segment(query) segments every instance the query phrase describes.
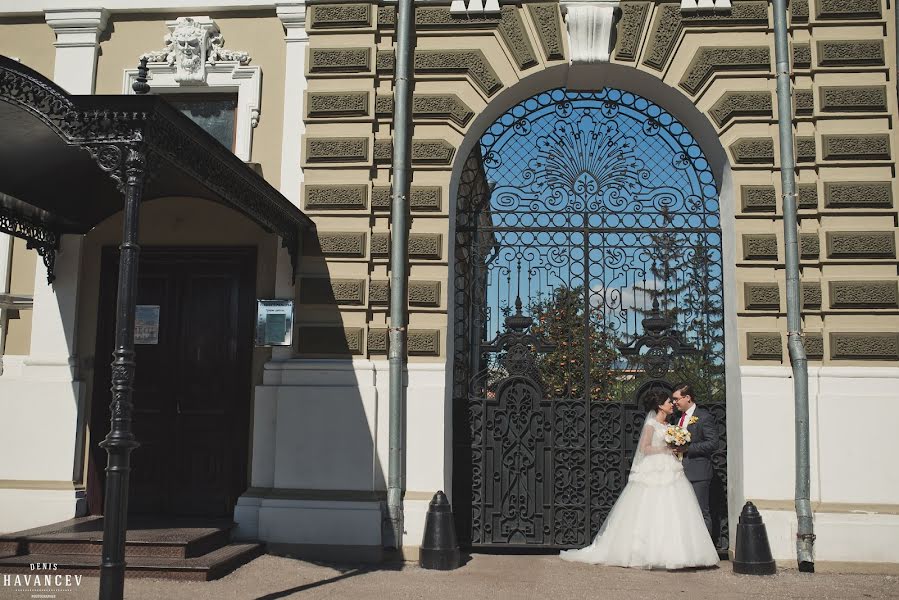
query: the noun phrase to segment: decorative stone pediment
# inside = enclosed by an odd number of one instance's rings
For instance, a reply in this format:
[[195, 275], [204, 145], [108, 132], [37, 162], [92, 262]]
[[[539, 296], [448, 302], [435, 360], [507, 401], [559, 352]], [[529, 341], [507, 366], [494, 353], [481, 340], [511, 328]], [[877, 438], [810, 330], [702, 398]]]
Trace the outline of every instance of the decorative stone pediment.
[[224, 48], [224, 39], [214, 21], [205, 15], [194, 17], [182, 17], [165, 22], [171, 33], [164, 37], [165, 47], [161, 50], [148, 52], [141, 56], [146, 57], [150, 63], [165, 63], [175, 68], [175, 81], [183, 85], [205, 83], [207, 65], [214, 65], [218, 62], [236, 62], [242, 65], [247, 65], [251, 59], [247, 52], [229, 50]]

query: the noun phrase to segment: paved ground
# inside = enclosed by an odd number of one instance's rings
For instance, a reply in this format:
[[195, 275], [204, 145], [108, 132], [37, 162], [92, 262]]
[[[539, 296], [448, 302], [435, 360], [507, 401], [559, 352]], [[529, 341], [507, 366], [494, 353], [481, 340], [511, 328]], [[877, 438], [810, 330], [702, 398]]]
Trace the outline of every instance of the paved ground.
[[[646, 599], [669, 600], [673, 598], [756, 599], [774, 600], [784, 598], [807, 599], [899, 598], [899, 576], [822, 573], [812, 575], [783, 570], [771, 578], [733, 575], [729, 562], [717, 569], [685, 572], [645, 571], [566, 563], [553, 556], [512, 556], [476, 555], [462, 568], [449, 572], [426, 571], [415, 566], [387, 569], [313, 564], [288, 558], [265, 555], [220, 580], [206, 583], [132, 579], [126, 582], [125, 597], [129, 600], [261, 600], [306, 599], [398, 600], [423, 598], [444, 600], [507, 599], [573, 600], [586, 599], [642, 600]], [[85, 578], [77, 591], [56, 594], [60, 600], [97, 599], [98, 583], [97, 578]], [[31, 594], [15, 594], [0, 587], [0, 598], [30, 598]]]

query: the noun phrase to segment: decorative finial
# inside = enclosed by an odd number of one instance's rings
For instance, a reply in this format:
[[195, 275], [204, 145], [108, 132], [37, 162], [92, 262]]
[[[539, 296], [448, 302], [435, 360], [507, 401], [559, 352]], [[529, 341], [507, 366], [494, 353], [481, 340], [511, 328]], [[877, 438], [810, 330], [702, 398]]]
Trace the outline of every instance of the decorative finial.
[[132, 88], [135, 94], [142, 95], [147, 94], [150, 90], [147, 77], [148, 77], [147, 57], [141, 57], [138, 69], [138, 74], [135, 81], [132, 85]]

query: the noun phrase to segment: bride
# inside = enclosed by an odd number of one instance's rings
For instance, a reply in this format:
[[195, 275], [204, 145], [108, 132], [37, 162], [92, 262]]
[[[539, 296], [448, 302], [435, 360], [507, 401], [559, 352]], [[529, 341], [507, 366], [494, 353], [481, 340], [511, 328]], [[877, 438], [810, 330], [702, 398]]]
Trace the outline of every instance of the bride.
[[718, 565], [718, 555], [708, 532], [693, 489], [684, 473], [682, 465], [664, 440], [668, 417], [675, 410], [670, 399], [663, 391], [651, 391], [646, 398], [647, 415], [632, 465], [628, 482], [591, 545], [584, 548], [560, 552], [562, 560], [648, 569], [674, 569]]

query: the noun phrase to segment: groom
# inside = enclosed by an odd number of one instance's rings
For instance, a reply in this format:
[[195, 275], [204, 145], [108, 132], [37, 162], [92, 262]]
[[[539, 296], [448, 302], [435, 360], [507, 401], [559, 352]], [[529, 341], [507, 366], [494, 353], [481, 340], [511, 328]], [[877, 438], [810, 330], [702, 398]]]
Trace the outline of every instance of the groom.
[[709, 491], [713, 473], [711, 457], [718, 450], [719, 442], [717, 423], [712, 413], [696, 404], [692, 387], [686, 383], [679, 383], [672, 388], [671, 399], [681, 413], [674, 423], [687, 429], [691, 436], [691, 441], [688, 446], [675, 449], [675, 453], [683, 453], [683, 465], [686, 476], [693, 486], [706, 526], [711, 536], [712, 524], [709, 507]]

